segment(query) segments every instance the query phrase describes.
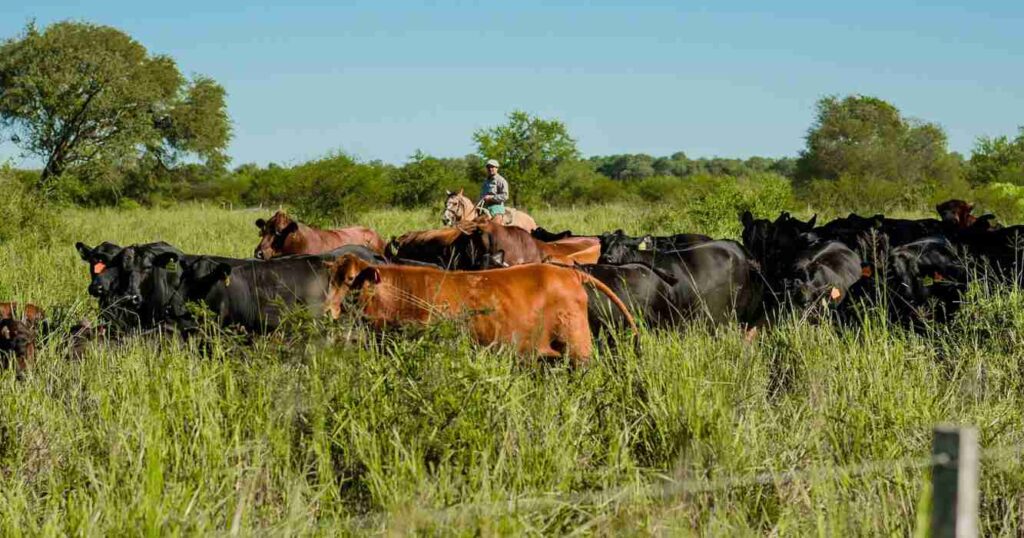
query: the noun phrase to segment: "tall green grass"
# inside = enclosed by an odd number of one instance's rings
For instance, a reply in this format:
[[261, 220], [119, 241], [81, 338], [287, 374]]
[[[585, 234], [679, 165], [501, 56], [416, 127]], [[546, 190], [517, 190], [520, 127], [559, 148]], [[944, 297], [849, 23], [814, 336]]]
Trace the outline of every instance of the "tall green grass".
[[[173, 338], [136, 337], [90, 347], [82, 361], [68, 361], [59, 338], [45, 341], [35, 368], [20, 381], [11, 370], [0, 374], [0, 535], [227, 534], [535, 534], [866, 535], [919, 533], [928, 501], [926, 468], [895, 464], [854, 472], [864, 462], [928, 456], [931, 426], [948, 420], [978, 425], [983, 448], [1024, 444], [1024, 363], [1020, 343], [1024, 321], [1024, 296], [1018, 290], [973, 291], [956, 322], [918, 335], [890, 325], [879, 315], [870, 315], [856, 331], [789, 321], [748, 344], [738, 327], [692, 327], [678, 333], [644, 332], [641, 352], [601, 349], [587, 369], [522, 363], [506, 349], [473, 346], [456, 322], [379, 337], [353, 321], [293, 320], [289, 331], [248, 342], [208, 327], [207, 336], [186, 343]], [[163, 239], [189, 251], [245, 257], [258, 242], [253, 221], [266, 213], [187, 206], [170, 210], [68, 211], [54, 240], [41, 246], [29, 235], [0, 245], [0, 298], [32, 301], [74, 317], [94, 315], [95, 305], [86, 295], [87, 273], [72, 245], [75, 240], [128, 243]], [[586, 233], [622, 227], [629, 231], [735, 233], [735, 223], [724, 221], [708, 228], [680, 220], [672, 208], [609, 207], [534, 215], [543, 226]], [[1014, 455], [982, 461], [982, 522], [985, 535], [1014, 535], [1021, 524], [1018, 495], [1024, 490], [1024, 464]], [[388, 235], [436, 225], [436, 212], [379, 211], [359, 219]], [[779, 473], [795, 468], [811, 469], [788, 480]], [[765, 474], [778, 478], [759, 482], [742, 479]]]

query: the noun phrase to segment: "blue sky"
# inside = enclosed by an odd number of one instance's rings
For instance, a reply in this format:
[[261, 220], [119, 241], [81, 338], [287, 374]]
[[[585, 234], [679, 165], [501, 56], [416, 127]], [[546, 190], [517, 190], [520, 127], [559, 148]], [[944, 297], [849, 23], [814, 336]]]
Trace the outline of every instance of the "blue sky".
[[[517, 109], [565, 121], [584, 155], [637, 152], [661, 155], [681, 150], [692, 156], [796, 155], [812, 118], [815, 101], [825, 94], [863, 93], [890, 100], [907, 115], [939, 123], [947, 130], [952, 149], [968, 153], [977, 136], [1013, 134], [1024, 118], [1024, 1], [905, 2], [901, 1], [815, 2], [574, 2], [292, 2], [270, 3], [182, 0], [174, 2], [70, 2], [6, 0], [0, 4], [0, 36], [15, 36], [32, 17], [40, 26], [67, 18], [112, 25], [131, 34], [152, 52], [171, 55], [185, 74], [208, 74], [226, 87], [234, 134], [229, 150], [234, 163], [294, 163], [338, 149], [366, 159], [402, 162], [418, 148], [435, 155], [459, 156], [473, 151], [472, 131], [502, 122], [507, 112]], [[17, 155], [15, 148], [0, 145], [0, 159]]]

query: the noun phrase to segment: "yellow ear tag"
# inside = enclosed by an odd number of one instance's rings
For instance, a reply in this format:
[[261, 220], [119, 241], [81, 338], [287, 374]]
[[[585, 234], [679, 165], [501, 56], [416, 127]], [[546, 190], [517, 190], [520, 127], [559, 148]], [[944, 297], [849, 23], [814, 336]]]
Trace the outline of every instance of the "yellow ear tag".
[[641, 241], [637, 247], [639, 251], [643, 251], [647, 250], [647, 245], [646, 241]]
[[225, 287], [230, 286], [231, 282], [231, 277], [229, 274], [225, 279]]
[[925, 286], [930, 286], [934, 284], [934, 280], [931, 276], [928, 276], [924, 277], [923, 282]]
[[841, 291], [839, 288], [833, 287], [831, 290], [830, 294], [830, 298], [834, 301], [838, 301], [841, 297]]

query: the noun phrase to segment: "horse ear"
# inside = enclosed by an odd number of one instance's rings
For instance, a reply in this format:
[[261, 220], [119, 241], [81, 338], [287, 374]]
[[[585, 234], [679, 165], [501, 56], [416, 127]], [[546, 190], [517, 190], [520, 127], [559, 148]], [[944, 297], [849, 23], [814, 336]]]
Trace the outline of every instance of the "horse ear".
[[460, 189], [457, 194], [460, 196], [462, 196], [464, 193], [464, 188], [460, 188]]

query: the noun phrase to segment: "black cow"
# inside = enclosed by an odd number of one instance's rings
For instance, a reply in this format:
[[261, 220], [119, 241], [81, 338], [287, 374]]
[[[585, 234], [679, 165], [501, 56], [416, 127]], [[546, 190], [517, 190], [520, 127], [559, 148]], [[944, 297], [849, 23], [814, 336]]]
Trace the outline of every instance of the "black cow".
[[[602, 264], [584, 264], [575, 267], [602, 281], [627, 305], [629, 310], [636, 319], [647, 323], [651, 327], [667, 327], [677, 324], [681, 319], [673, 295], [673, 288], [677, 279], [664, 272], [639, 263], [629, 263], [620, 265]], [[602, 321], [607, 320], [616, 327], [625, 327], [627, 323], [621, 311], [603, 294], [588, 288], [588, 312], [592, 333], [597, 334], [603, 326]]]
[[870, 217], [863, 217], [851, 213], [848, 217], [833, 220], [826, 224], [813, 230], [813, 234], [820, 239], [841, 241], [851, 248], [857, 248], [859, 241], [864, 237], [873, 233], [884, 233], [888, 239], [889, 245], [894, 247], [909, 243], [931, 236], [946, 234], [951, 230], [951, 225], [936, 219], [895, 219], [877, 215]]
[[837, 306], [847, 297], [849, 288], [861, 278], [860, 257], [851, 249], [840, 241], [821, 241], [811, 232], [816, 218], [804, 223], [784, 212], [773, 222], [763, 219], [754, 219], [748, 211], [740, 217], [744, 227], [742, 234], [744, 244], [761, 266], [764, 275], [771, 293], [767, 296], [769, 309], [774, 310], [784, 304], [790, 304], [806, 314], [820, 304], [830, 308]]
[[734, 241], [724, 240], [712, 240], [684, 249], [672, 251], [636, 250], [614, 240], [606, 247], [603, 241], [600, 263], [614, 264], [641, 263], [663, 271], [675, 278], [677, 282], [672, 287], [675, 306], [683, 319], [704, 319], [714, 323], [721, 323], [734, 318], [745, 324], [759, 323], [763, 316], [763, 304], [764, 282], [755, 262], [745, 248]]
[[682, 233], [669, 236], [659, 236], [647, 235], [640, 237], [633, 237], [627, 235], [620, 229], [613, 232], [602, 233], [599, 237], [602, 253], [607, 249], [626, 248], [641, 251], [671, 251], [684, 249], [713, 240], [709, 237], [701, 234]]
[[[170, 267], [176, 263], [179, 267], [179, 283], [176, 292], [181, 301], [202, 302], [216, 314], [222, 325], [240, 327], [252, 332], [271, 332], [280, 325], [285, 308], [303, 307], [316, 316], [320, 314], [329, 288], [330, 272], [326, 264], [332, 257], [322, 255], [305, 255], [274, 258], [266, 261], [230, 259], [207, 256], [183, 257], [172, 252], [153, 259], [156, 267]], [[177, 302], [168, 305], [169, 314], [177, 315]]]
[[848, 314], [853, 311], [853, 307], [862, 302], [884, 306], [890, 318], [897, 322], [919, 329], [931, 322], [946, 322], [960, 309], [960, 300], [968, 285], [970, 275], [953, 245], [945, 238], [940, 236], [930, 237], [892, 248], [886, 248], [883, 235], [881, 245], [874, 247], [877, 258], [864, 261], [863, 277], [851, 288]]

